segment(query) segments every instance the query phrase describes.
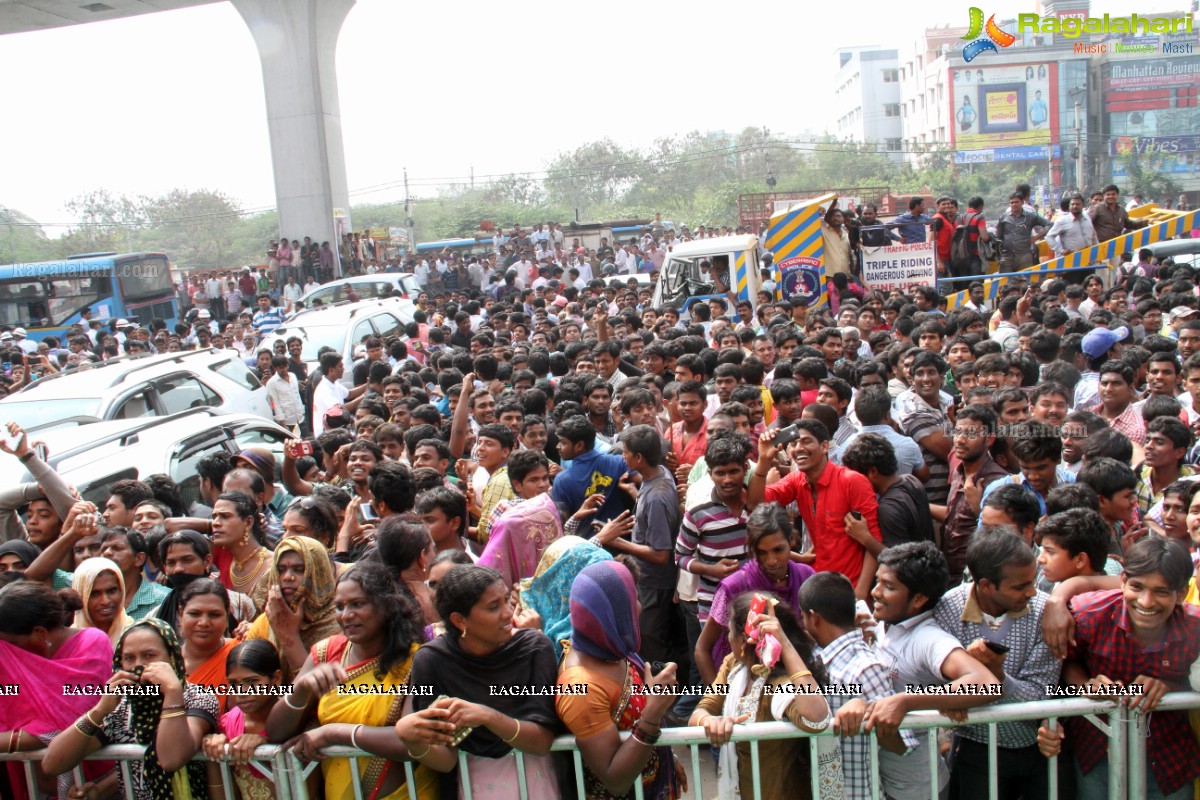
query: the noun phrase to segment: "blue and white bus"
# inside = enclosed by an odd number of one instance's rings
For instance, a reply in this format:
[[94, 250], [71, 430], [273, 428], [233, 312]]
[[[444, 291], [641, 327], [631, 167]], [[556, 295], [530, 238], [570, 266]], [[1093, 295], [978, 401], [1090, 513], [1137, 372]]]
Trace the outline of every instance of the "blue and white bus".
[[152, 319], [164, 319], [170, 329], [177, 321], [179, 313], [177, 289], [173, 282], [167, 256], [160, 253], [95, 253], [74, 256], [58, 261], [34, 262], [0, 265], [0, 324], [26, 328], [30, 339], [39, 340], [52, 335], [61, 337], [71, 325], [81, 322], [81, 310], [91, 309], [93, 320], [127, 319], [148, 325]]

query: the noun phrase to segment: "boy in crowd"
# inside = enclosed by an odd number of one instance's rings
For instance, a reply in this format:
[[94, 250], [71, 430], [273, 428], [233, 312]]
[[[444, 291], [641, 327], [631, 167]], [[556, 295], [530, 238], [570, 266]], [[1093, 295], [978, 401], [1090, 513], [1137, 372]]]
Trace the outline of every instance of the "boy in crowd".
[[[1046, 597], [1035, 588], [1036, 565], [1033, 551], [1015, 534], [998, 531], [975, 539], [967, 550], [967, 562], [973, 581], [948, 591], [933, 611], [937, 625], [955, 637], [968, 654], [984, 665], [1003, 686], [1002, 703], [1037, 701], [1044, 698], [1046, 687], [1058, 684], [1060, 665], [1041, 636]], [[1000, 796], [1033, 799], [1048, 796], [1046, 761], [1037, 750], [1037, 723], [1031, 721], [1003, 723], [997, 726], [997, 778]], [[970, 725], [955, 730], [953, 747], [952, 796], [980, 799], [989, 791], [988, 725]]]
[[[905, 714], [920, 709], [953, 711], [969, 709], [992, 701], [1001, 692], [1002, 682], [954, 637], [936, 625], [932, 612], [947, 589], [949, 580], [945, 558], [932, 542], [914, 542], [887, 549], [880, 555], [877, 581], [871, 593], [874, 604], [876, 651], [891, 675], [893, 694], [876, 700], [865, 710], [865, 729], [886, 737], [895, 735]], [[950, 777], [940, 755], [930, 755], [929, 749], [938, 745], [928, 733], [917, 734], [918, 744], [904, 756], [885, 748], [880, 752], [880, 770], [884, 791], [894, 800], [924, 800], [929, 795], [930, 763], [937, 763], [937, 790], [944, 790]], [[927, 687], [948, 685], [957, 690], [943, 695], [921, 692]], [[858, 729], [842, 729], [843, 735], [855, 735]]]
[[[1129, 706], [1149, 715], [1147, 741], [1153, 743], [1154, 755], [1147, 761], [1145, 798], [1179, 800], [1192, 797], [1192, 783], [1200, 774], [1200, 752], [1184, 710], [1152, 713], [1165, 693], [1188, 688], [1188, 670], [1200, 655], [1200, 608], [1183, 602], [1193, 570], [1190, 556], [1180, 542], [1150, 535], [1129, 546], [1119, 589], [1098, 591], [1076, 597], [1070, 604], [1076, 631], [1061, 673], [1065, 685], [1085, 688], [1140, 687], [1127, 698]], [[1065, 736], [1072, 740], [1079, 797], [1108, 796], [1108, 738], [1087, 720], [1077, 717], [1051, 729], [1047, 722], [1039, 730], [1039, 742], [1044, 756], [1058, 754]]]

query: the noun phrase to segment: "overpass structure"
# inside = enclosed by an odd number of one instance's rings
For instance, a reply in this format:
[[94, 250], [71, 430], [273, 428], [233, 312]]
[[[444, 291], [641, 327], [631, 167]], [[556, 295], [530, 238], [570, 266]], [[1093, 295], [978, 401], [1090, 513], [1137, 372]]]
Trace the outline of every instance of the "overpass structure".
[[[335, 208], [348, 213], [349, 202], [335, 64], [336, 45], [344, 20], [356, 0], [230, 0], [251, 32], [261, 59], [281, 237], [296, 239], [307, 236], [330, 241], [337, 251], [338, 232], [334, 218]], [[29, 32], [212, 4], [215, 0], [7, 0], [0, 0], [0, 35]]]

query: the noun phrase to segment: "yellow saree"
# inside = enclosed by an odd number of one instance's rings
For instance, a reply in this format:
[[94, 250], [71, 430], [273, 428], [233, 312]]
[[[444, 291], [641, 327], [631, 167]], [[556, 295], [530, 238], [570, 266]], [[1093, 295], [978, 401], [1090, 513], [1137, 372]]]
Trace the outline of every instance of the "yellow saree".
[[[377, 673], [378, 658], [355, 665], [348, 664], [349, 641], [340, 634], [318, 642], [312, 650], [315, 663], [341, 662], [350, 677], [340, 691], [333, 691], [322, 697], [317, 706], [318, 720], [321, 725], [334, 723], [361, 724], [370, 727], [393, 726], [400, 718], [405, 699], [403, 694], [371, 693], [355, 694], [350, 688], [363, 692], [407, 686], [413, 655], [419, 647], [413, 644], [409, 657], [382, 677]], [[403, 765], [380, 757], [358, 760], [358, 768], [363, 797], [369, 800], [406, 800], [409, 796], [406, 782], [402, 782], [387, 795], [380, 794], [392, 769], [403, 770]], [[326, 800], [351, 800], [355, 797], [351, 760], [344, 758], [331, 758], [322, 762]], [[438, 773], [422, 765], [414, 764], [417, 797], [421, 800], [439, 800]]]

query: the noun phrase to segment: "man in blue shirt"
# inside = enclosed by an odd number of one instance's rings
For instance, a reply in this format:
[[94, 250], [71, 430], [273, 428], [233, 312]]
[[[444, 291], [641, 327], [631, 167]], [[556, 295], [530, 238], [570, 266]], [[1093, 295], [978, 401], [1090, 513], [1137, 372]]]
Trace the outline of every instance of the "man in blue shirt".
[[272, 306], [272, 301], [269, 294], [264, 293], [257, 296], [257, 302], [260, 310], [255, 313], [251, 323], [252, 327], [259, 333], [260, 337], [271, 333], [282, 324], [284, 313], [282, 308]]
[[892, 224], [897, 227], [904, 244], [913, 244], [922, 243], [927, 240], [927, 227], [931, 221], [930, 217], [924, 213], [925, 207], [923, 197], [912, 197], [909, 202], [909, 211], [896, 217]]
[[[603, 453], [596, 450], [596, 429], [585, 416], [580, 415], [567, 418], [557, 427], [558, 447], [564, 470], [555, 477], [551, 496], [567, 516], [580, 509], [587, 498], [596, 494], [604, 494], [606, 498], [593, 519], [603, 523], [615, 518], [624, 510], [624, 493], [617, 491], [620, 479], [629, 469], [623, 456]], [[587, 538], [589, 532], [579, 534]]]

